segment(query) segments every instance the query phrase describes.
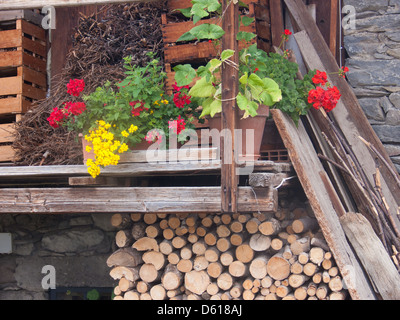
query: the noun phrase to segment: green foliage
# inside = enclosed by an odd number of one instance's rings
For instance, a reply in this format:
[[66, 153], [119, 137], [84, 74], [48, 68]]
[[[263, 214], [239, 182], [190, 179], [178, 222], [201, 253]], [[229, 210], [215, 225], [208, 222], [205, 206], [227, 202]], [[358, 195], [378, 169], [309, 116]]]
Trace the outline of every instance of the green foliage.
[[86, 294], [86, 298], [89, 300], [99, 300], [100, 298], [100, 294], [97, 289], [93, 289], [89, 291]]

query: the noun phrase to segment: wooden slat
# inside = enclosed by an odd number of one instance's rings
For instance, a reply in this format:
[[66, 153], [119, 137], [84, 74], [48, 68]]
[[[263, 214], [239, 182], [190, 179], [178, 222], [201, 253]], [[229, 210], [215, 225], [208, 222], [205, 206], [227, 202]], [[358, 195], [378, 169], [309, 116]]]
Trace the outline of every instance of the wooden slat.
[[[170, 11], [178, 9], [188, 8], [192, 6], [191, 0], [168, 0], [167, 6]], [[259, 1], [255, 0], [244, 0], [240, 2], [242, 2], [248, 5], [251, 3], [256, 3]]]
[[[339, 126], [349, 143], [354, 149], [357, 155], [358, 159], [365, 171], [370, 173], [369, 178], [373, 185], [372, 172], [375, 172], [375, 162], [372, 155], [363, 144], [358, 137], [361, 136], [366, 140], [371, 143], [392, 167], [395, 170], [390, 158], [382, 143], [369, 123], [352, 89], [344, 79], [338, 76], [330, 75], [330, 83], [338, 87], [342, 95], [340, 104], [332, 112]], [[329, 73], [334, 73], [338, 71], [339, 67], [329, 48], [307, 10], [305, 6], [301, 0], [284, 0], [299, 30], [305, 30], [315, 50], [318, 54], [318, 59], [323, 65], [314, 63], [311, 67], [321, 66]], [[396, 216], [396, 220], [400, 223], [397, 217], [397, 209], [400, 204], [400, 191], [394, 178], [386, 167], [382, 166], [381, 170], [382, 176], [382, 185], [384, 195], [389, 204], [392, 215]]]
[[11, 10], [7, 11], [0, 11], [0, 21], [14, 21], [20, 19], [24, 19], [31, 22], [35, 23], [36, 25], [40, 25], [43, 18], [44, 17], [40, 14], [36, 13], [32, 10]]
[[22, 32], [36, 38], [41, 40], [44, 42], [46, 42], [46, 30], [42, 28], [24, 20], [19, 20], [21, 24], [21, 28]]
[[[353, 251], [347, 242], [345, 236], [335, 209], [329, 196], [329, 193], [320, 177], [320, 173], [325, 171], [316, 153], [312, 143], [301, 121], [298, 128], [290, 118], [279, 110], [273, 109], [271, 112], [284, 143], [288, 151], [295, 170], [320, 226], [325, 238], [335, 257], [336, 262], [341, 271], [343, 276], [347, 279], [347, 285], [352, 298], [366, 300], [375, 299], [374, 294], [367, 281]], [[353, 275], [348, 274], [353, 270]], [[350, 266], [355, 269], [350, 270]], [[341, 211], [345, 210], [341, 207]]]
[[[0, 146], [0, 162], [8, 162], [13, 161], [15, 156], [15, 152], [11, 145], [6, 145], [8, 146]], [[1, 204], [0, 207], [1, 209]]]
[[26, 81], [30, 82], [39, 86], [43, 88], [46, 88], [47, 86], [47, 79], [46, 75], [40, 72], [38, 72], [27, 67], [22, 67], [22, 72], [23, 80]]
[[20, 30], [14, 29], [16, 30], [10, 30], [0, 31], [0, 49], [10, 48], [21, 47], [22, 45], [22, 34], [21, 30]]
[[21, 94], [22, 94], [22, 77], [8, 77], [6, 78], [0, 78], [0, 96], [14, 95]]
[[25, 99], [22, 95], [18, 95], [17, 97], [13, 98], [0, 99], [0, 115], [7, 114], [13, 114], [24, 113], [28, 111], [32, 104], [32, 103]]
[[281, 37], [283, 33], [284, 29], [283, 12], [281, 0], [270, 0], [271, 23], [271, 29], [272, 45], [278, 47], [279, 47], [280, 44], [282, 39]]
[[[179, 212], [192, 213], [213, 213], [220, 212], [221, 206], [220, 187], [202, 187], [198, 188], [174, 187], [172, 188], [66, 188], [0, 189], [0, 201], [1, 213], [47, 214], [80, 213], [118, 213], [131, 212], [145, 213], [149, 212], [166, 213], [175, 213]], [[250, 187], [241, 187], [239, 191], [239, 211], [244, 212], [274, 212], [277, 208], [277, 191], [265, 189], [255, 191]]]
[[46, 73], [46, 61], [30, 55], [21, 51], [10, 51], [8, 52], [0, 52], [0, 67], [16, 67], [24, 65], [29, 67], [39, 72]]
[[13, 136], [16, 130], [14, 124], [0, 124], [0, 143], [11, 142], [13, 142], [14, 138], [14, 136]]

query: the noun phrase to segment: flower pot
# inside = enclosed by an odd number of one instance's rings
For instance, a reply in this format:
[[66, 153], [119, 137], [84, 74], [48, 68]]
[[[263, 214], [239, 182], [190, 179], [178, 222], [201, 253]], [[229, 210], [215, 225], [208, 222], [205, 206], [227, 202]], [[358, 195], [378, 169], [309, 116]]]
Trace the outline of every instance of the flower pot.
[[[260, 159], [260, 151], [263, 137], [264, 129], [266, 121], [269, 116], [269, 107], [261, 104], [258, 110], [258, 115], [254, 117], [249, 117], [245, 119], [240, 119], [244, 116], [244, 111], [239, 110], [239, 117], [238, 124], [236, 127], [237, 129], [241, 129], [242, 144], [239, 156], [239, 161], [254, 161]], [[222, 125], [221, 118], [221, 114], [219, 113], [214, 116], [213, 118], [207, 117], [210, 129], [216, 129], [221, 132]], [[254, 153], [247, 153], [246, 130], [253, 129], [254, 131]]]

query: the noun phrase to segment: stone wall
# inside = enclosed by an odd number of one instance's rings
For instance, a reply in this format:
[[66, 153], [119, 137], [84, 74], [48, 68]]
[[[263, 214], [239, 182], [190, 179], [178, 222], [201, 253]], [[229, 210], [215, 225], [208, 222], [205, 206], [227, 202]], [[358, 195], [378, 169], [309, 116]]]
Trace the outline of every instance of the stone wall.
[[56, 287], [114, 287], [115, 283], [109, 275], [109, 269], [105, 261], [115, 249], [114, 239], [115, 231], [110, 222], [110, 214], [94, 214], [92, 215], [0, 215], [0, 232], [11, 233], [13, 240], [13, 252], [9, 254], [0, 254], [0, 300], [41, 300], [49, 298], [48, 291], [42, 288], [42, 279], [47, 275], [42, 273], [42, 268], [47, 265], [54, 266], [56, 273]]
[[354, 6], [356, 13], [356, 28], [344, 30], [344, 47], [348, 55], [346, 64], [350, 69], [348, 76], [349, 83], [353, 87], [363, 109], [373, 128], [385, 146], [395, 165], [400, 173], [400, 0], [344, 0], [342, 4]]

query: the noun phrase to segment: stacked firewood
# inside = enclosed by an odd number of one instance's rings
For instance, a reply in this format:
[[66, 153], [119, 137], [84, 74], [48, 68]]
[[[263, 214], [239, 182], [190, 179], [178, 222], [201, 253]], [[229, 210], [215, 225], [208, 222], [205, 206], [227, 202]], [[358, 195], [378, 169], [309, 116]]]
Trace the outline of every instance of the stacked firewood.
[[275, 300], [279, 299], [292, 300], [342, 300], [348, 297], [342, 278], [329, 249], [320, 231], [316, 218], [310, 217], [304, 208], [296, 208], [292, 210], [282, 209], [274, 214], [244, 214], [196, 215], [178, 214], [174, 215], [158, 214], [114, 214], [111, 219], [112, 225], [119, 228], [116, 237], [117, 250], [107, 260], [111, 277], [119, 283], [114, 290], [116, 300], [201, 300], [229, 300], [233, 299], [248, 300]]

